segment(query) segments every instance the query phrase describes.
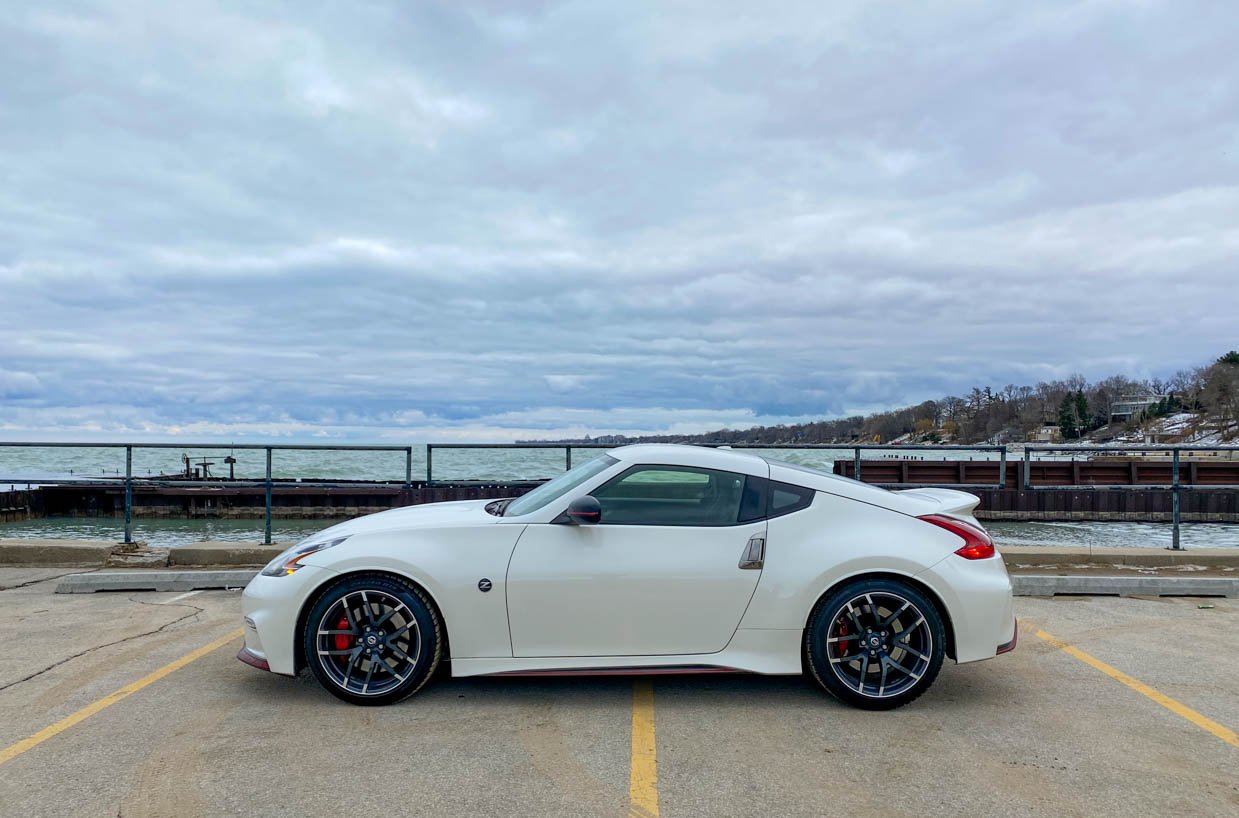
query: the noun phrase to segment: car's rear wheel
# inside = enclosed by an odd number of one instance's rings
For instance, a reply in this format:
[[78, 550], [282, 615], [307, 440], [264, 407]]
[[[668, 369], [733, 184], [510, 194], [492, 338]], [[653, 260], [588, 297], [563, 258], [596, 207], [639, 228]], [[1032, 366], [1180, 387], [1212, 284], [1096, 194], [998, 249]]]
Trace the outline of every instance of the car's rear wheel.
[[910, 584], [885, 578], [862, 580], [848, 584], [821, 601], [810, 618], [805, 637], [805, 661], [817, 682], [840, 700], [864, 709], [885, 710], [907, 704], [922, 694], [935, 680], [945, 657], [945, 631], [942, 618], [935, 604]]
[[359, 575], [330, 585], [317, 597], [306, 618], [302, 637], [305, 659], [316, 678], [332, 694], [353, 704], [378, 705], [398, 702], [420, 689], [435, 671], [441, 657], [441, 624], [434, 608], [417, 587], [389, 575]]

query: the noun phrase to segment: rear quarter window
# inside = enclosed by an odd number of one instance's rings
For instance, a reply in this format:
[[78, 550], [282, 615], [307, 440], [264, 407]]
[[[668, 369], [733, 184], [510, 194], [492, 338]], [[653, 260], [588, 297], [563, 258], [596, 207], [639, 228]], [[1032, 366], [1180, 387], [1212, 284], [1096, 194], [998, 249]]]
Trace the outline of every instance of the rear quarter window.
[[815, 489], [774, 481], [770, 481], [769, 485], [768, 516], [772, 518], [796, 512], [807, 508], [812, 502], [815, 495]]

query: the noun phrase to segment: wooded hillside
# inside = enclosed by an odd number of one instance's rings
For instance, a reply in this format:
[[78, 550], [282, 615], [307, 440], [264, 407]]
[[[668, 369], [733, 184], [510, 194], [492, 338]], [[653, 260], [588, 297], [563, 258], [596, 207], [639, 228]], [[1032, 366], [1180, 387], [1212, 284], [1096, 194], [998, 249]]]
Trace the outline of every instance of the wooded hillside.
[[[1030, 386], [1010, 384], [1001, 387], [977, 386], [964, 396], [953, 395], [886, 412], [792, 425], [762, 426], [739, 430], [724, 429], [696, 435], [610, 436], [593, 441], [612, 443], [651, 442], [718, 443], [811, 443], [882, 442], [1003, 443], [1029, 440], [1047, 425], [1057, 427], [1057, 435], [1066, 441], [1086, 438], [1096, 440], [1110, 439], [1160, 417], [1176, 413], [1193, 413], [1199, 422], [1185, 425], [1192, 429], [1207, 424], [1221, 441], [1239, 437], [1239, 351], [1230, 351], [1206, 366], [1181, 371], [1169, 378], [1139, 381], [1116, 375], [1091, 383], [1080, 375]], [[1149, 395], [1164, 396], [1131, 418], [1111, 423], [1112, 413], [1124, 398]]]

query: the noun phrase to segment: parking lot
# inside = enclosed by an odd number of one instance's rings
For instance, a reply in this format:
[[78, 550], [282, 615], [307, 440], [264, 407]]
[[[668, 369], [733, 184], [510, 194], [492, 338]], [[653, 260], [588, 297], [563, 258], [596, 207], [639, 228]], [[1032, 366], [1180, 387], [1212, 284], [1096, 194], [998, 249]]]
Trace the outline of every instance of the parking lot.
[[1016, 653], [982, 664], [945, 667], [936, 685], [912, 706], [889, 713], [860, 712], [841, 706], [801, 678], [720, 675], [589, 679], [440, 679], [414, 698], [388, 709], [343, 705], [306, 677], [296, 680], [255, 671], [233, 658], [240, 643], [237, 591], [55, 595], [51, 569], [0, 570], [0, 776], [0, 814], [17, 816], [412, 815], [1081, 815], [1239, 815], [1239, 622], [1236, 599], [1017, 598], [1022, 637]]

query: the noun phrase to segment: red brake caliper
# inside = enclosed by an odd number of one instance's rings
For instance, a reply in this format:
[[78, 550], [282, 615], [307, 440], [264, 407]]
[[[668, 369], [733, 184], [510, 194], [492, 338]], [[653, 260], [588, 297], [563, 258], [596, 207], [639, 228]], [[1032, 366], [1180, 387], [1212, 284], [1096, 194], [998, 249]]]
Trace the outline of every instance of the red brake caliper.
[[[841, 658], [848, 655], [848, 640], [841, 640], [836, 643], [838, 650], [837, 658]], [[848, 635], [847, 621], [843, 618], [838, 619], [839, 624], [837, 636], [842, 637]]]
[[[345, 633], [334, 635], [334, 650], [347, 650], [352, 647], [350, 634]], [[349, 620], [345, 617], [341, 617], [335, 626], [336, 630], [348, 631], [350, 628]], [[339, 655], [338, 659], [346, 662], [348, 658], [347, 655]]]

